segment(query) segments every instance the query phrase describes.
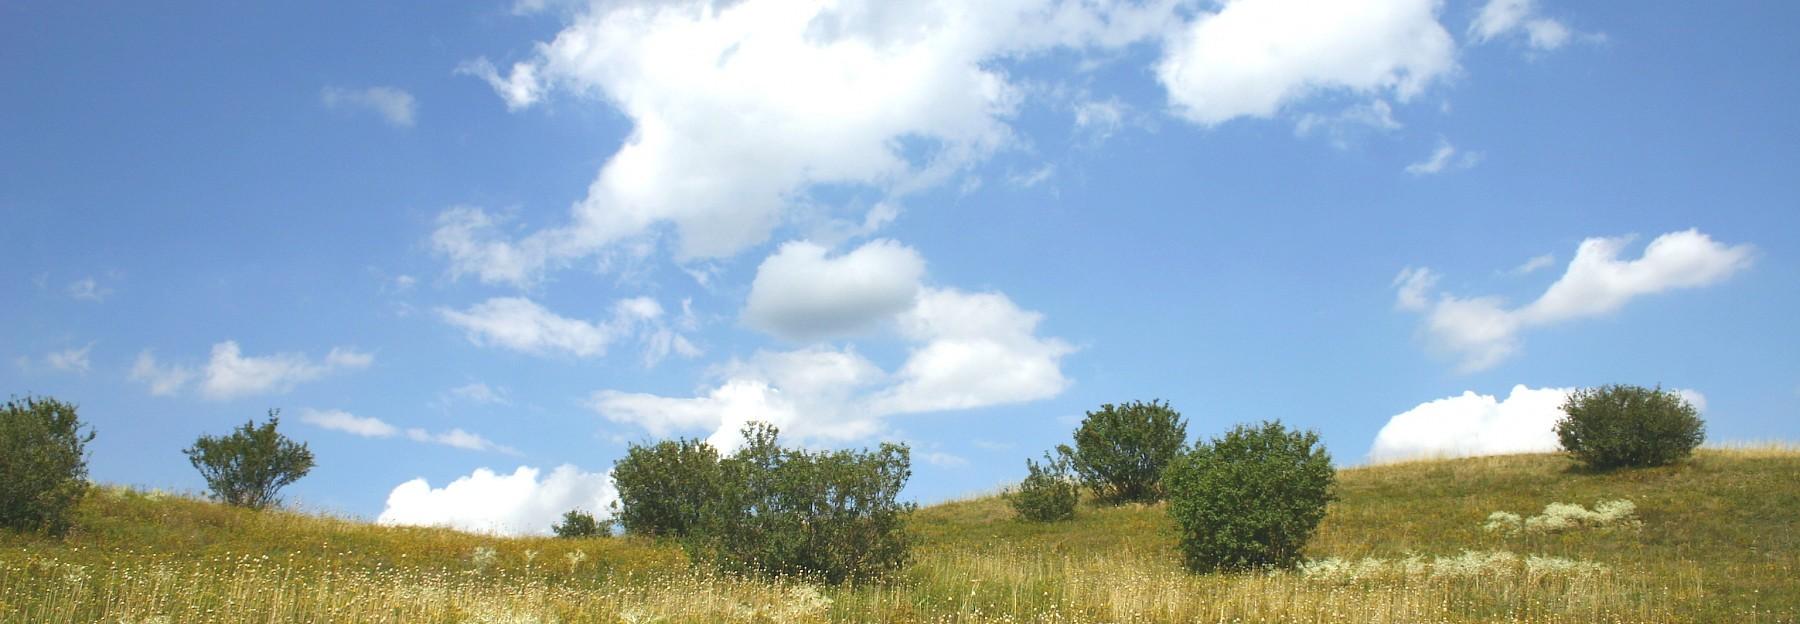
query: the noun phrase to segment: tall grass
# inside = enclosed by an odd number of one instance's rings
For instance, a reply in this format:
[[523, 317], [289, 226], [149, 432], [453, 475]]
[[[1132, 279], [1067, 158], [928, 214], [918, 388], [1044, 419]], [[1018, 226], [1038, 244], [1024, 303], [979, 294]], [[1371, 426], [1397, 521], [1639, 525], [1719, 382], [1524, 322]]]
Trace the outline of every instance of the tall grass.
[[[1171, 524], [1160, 506], [1082, 507], [1074, 521], [1047, 525], [1015, 521], [1003, 500], [990, 497], [922, 508], [913, 523], [922, 540], [915, 562], [890, 583], [824, 588], [798, 579], [767, 581], [722, 577], [691, 566], [674, 545], [634, 539], [511, 539], [432, 529], [378, 527], [343, 519], [279, 512], [250, 513], [191, 499], [106, 488], [83, 503], [75, 532], [62, 540], [0, 532], [0, 622], [40, 623], [325, 622], [529, 623], [608, 622], [1677, 622], [1686, 621], [1785, 622], [1800, 620], [1800, 522], [1800, 453], [1761, 449], [1754, 452], [1705, 450], [1685, 465], [1590, 475], [1557, 456], [1512, 456], [1357, 468], [1340, 474], [1341, 500], [1333, 504], [1301, 570], [1237, 575], [1194, 575], [1179, 567]], [[1495, 510], [1530, 512], [1556, 502], [1589, 505], [1619, 498], [1635, 502], [1637, 523], [1546, 532], [1484, 532], [1481, 524]]]

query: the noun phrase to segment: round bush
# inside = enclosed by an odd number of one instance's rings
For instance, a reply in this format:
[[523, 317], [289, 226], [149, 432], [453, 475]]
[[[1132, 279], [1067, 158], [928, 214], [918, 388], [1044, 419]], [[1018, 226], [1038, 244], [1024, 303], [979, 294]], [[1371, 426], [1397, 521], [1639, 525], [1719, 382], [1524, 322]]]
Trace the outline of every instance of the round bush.
[[71, 526], [73, 508], [88, 489], [85, 446], [95, 436], [90, 429], [85, 432], [73, 405], [50, 398], [28, 398], [8, 400], [0, 409], [0, 526], [23, 531], [41, 531], [58, 536]]
[[552, 524], [552, 531], [557, 537], [574, 539], [605, 536], [610, 534], [610, 523], [598, 521], [593, 514], [578, 509], [565, 512], [561, 522]]
[[1289, 431], [1277, 421], [1254, 426], [1240, 425], [1209, 444], [1200, 444], [1170, 464], [1163, 481], [1169, 493], [1169, 512], [1177, 525], [1180, 550], [1188, 567], [1198, 572], [1237, 571], [1293, 566], [1300, 558], [1302, 549], [1316, 529], [1333, 497], [1335, 473], [1329, 456], [1313, 431]]
[[1041, 465], [1031, 460], [1026, 460], [1028, 475], [1021, 483], [1017, 490], [1008, 494], [1006, 498], [1021, 519], [1037, 522], [1052, 522], [1073, 518], [1078, 497], [1077, 486], [1072, 477], [1067, 458], [1052, 457], [1046, 452], [1045, 463]]
[[1075, 447], [1059, 446], [1059, 452], [1068, 458], [1073, 469], [1099, 502], [1113, 504], [1132, 502], [1152, 502], [1162, 499], [1164, 494], [1161, 479], [1164, 468], [1180, 451], [1186, 440], [1185, 420], [1165, 402], [1151, 401], [1119, 405], [1105, 404], [1098, 412], [1088, 412], [1074, 435]]
[[629, 444], [626, 455], [615, 462], [612, 477], [618, 492], [617, 509], [614, 519], [628, 534], [662, 537], [684, 537], [697, 530], [702, 521], [704, 507], [720, 495], [720, 457], [712, 446], [700, 440], [679, 439], [661, 441], [651, 445]]
[[1698, 416], [1696, 408], [1676, 393], [1630, 385], [1609, 385], [1578, 390], [1570, 395], [1562, 407], [1566, 416], [1555, 424], [1555, 431], [1563, 449], [1594, 469], [1608, 469], [1617, 467], [1666, 465], [1687, 457], [1704, 441], [1704, 424]]

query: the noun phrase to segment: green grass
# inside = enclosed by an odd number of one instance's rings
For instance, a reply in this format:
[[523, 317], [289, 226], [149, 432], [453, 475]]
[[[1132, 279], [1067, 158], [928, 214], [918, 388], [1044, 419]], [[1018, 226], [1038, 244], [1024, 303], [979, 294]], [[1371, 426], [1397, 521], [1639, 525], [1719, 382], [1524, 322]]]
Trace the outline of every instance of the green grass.
[[[990, 497], [934, 505], [915, 513], [916, 561], [900, 577], [879, 586], [817, 588], [801, 582], [724, 578], [691, 567], [677, 546], [636, 539], [509, 539], [432, 529], [387, 527], [288, 512], [249, 512], [185, 498], [103, 487], [82, 503], [76, 530], [62, 540], [0, 531], [0, 622], [702, 622], [723, 621], [1060, 622], [1269, 621], [1320, 622], [1658, 622], [1667, 621], [1792, 622], [1800, 614], [1800, 451], [1773, 448], [1702, 451], [1687, 463], [1661, 468], [1588, 474], [1560, 455], [1527, 455], [1408, 463], [1343, 470], [1336, 501], [1307, 551], [1314, 560], [1334, 558], [1366, 574], [1193, 575], [1178, 568], [1172, 524], [1160, 506], [1080, 507], [1076, 520], [1048, 525], [1018, 522], [1002, 499]], [[1634, 501], [1641, 524], [1634, 527], [1510, 535], [1481, 529], [1494, 510], [1533, 516], [1553, 501], [1591, 506], [1614, 498]], [[1473, 574], [1443, 574], [1464, 551], [1517, 555]], [[1528, 567], [1531, 556], [1581, 564], [1586, 572], [1560, 572]]]

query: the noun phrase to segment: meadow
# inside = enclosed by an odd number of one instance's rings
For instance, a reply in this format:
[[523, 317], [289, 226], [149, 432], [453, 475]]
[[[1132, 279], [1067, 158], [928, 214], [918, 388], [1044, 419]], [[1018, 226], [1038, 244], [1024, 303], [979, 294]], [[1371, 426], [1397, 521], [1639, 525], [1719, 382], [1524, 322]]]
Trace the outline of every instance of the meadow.
[[[1073, 521], [1041, 525], [1017, 521], [1003, 499], [986, 496], [928, 506], [914, 513], [915, 559], [896, 579], [862, 586], [823, 586], [800, 579], [762, 580], [721, 576], [691, 565], [678, 545], [629, 537], [577, 539], [495, 537], [438, 529], [379, 526], [331, 516], [283, 511], [252, 512], [187, 497], [108, 486], [96, 489], [81, 505], [75, 529], [63, 539], [0, 532], [0, 623], [362, 622], [500, 623], [667, 622], [1791, 622], [1800, 618], [1800, 448], [1769, 446], [1699, 450], [1691, 460], [1669, 467], [1591, 473], [1561, 455], [1522, 455], [1403, 463], [1342, 469], [1335, 500], [1298, 570], [1236, 575], [1196, 575], [1180, 568], [1172, 525], [1161, 505], [1082, 506]], [[1556, 502], [1596, 508], [1604, 501], [1631, 501], [1631, 509], [1613, 521], [1545, 530], [1484, 529], [1496, 511], [1530, 518]]]

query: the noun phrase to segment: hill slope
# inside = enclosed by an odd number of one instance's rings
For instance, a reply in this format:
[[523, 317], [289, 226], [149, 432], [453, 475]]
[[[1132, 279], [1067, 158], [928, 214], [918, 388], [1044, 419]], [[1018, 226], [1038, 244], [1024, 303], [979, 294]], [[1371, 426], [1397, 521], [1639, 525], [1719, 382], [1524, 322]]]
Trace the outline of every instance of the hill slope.
[[[1800, 452], [1773, 449], [1760, 451], [1704, 451], [1688, 464], [1665, 468], [1587, 475], [1558, 455], [1529, 455], [1411, 463], [1341, 471], [1339, 496], [1307, 553], [1316, 561], [1303, 571], [1241, 576], [1199, 576], [1178, 569], [1172, 526], [1160, 507], [1082, 508], [1076, 520], [1052, 525], [1019, 523], [998, 497], [954, 502], [921, 509], [912, 524], [921, 539], [916, 562], [902, 577], [884, 586], [849, 588], [722, 578], [689, 567], [678, 547], [635, 539], [508, 539], [431, 529], [383, 527], [294, 513], [254, 513], [187, 499], [105, 487], [84, 503], [77, 531], [62, 541], [0, 532], [0, 622], [660, 622], [763, 621], [1122, 622], [1205, 621], [1390, 622], [1795, 621], [1800, 614]], [[1495, 510], [1536, 515], [1552, 502], [1584, 505], [1620, 498], [1634, 503], [1635, 513], [1612, 524], [1548, 532], [1485, 531], [1482, 524]]]

